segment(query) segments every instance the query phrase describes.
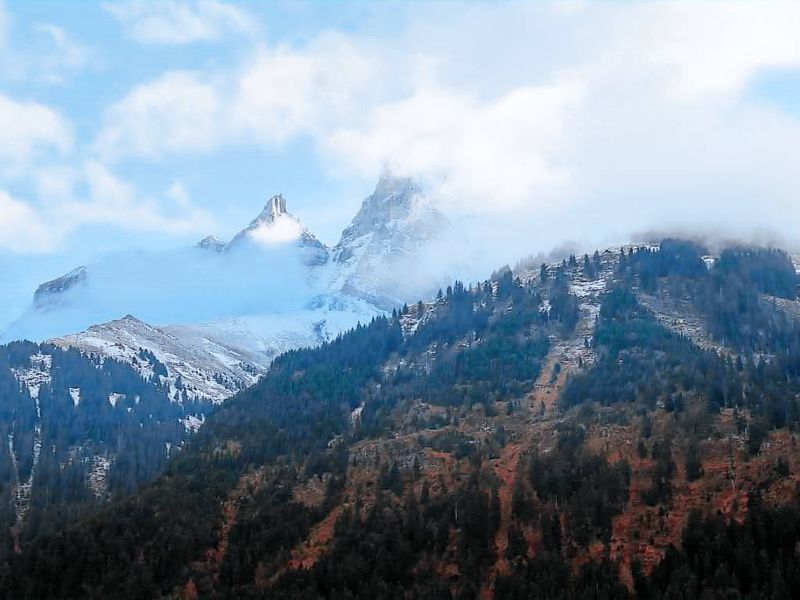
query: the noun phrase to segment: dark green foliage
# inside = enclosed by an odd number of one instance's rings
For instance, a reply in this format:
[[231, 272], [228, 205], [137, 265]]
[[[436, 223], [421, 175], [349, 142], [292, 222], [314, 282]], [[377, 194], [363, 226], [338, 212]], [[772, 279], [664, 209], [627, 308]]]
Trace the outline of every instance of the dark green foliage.
[[688, 445], [686, 457], [686, 479], [691, 482], [700, 478], [703, 474], [702, 463], [696, 440], [692, 439]]
[[[499, 281], [468, 290], [458, 282], [443, 294], [435, 315], [404, 341], [398, 317], [377, 319], [317, 349], [290, 352], [278, 358], [267, 375], [257, 385], [236, 395], [217, 410], [158, 482], [137, 495], [98, 514], [90, 524], [36, 541], [3, 578], [3, 588], [16, 597], [149, 597], [167, 593], [192, 577], [200, 590], [209, 589], [208, 579], [188, 568], [216, 544], [219, 507], [241, 476], [254, 466], [270, 464], [278, 457], [297, 464], [307, 459], [304, 477], [343, 472], [337, 440], [382, 433], [391, 412], [403, 401], [418, 398], [445, 405], [482, 403], [488, 412], [494, 400], [511, 398], [531, 388], [549, 344], [539, 311], [540, 299], [534, 289], [523, 286], [506, 271]], [[281, 483], [273, 481], [241, 508], [246, 524], [231, 530], [229, 555], [222, 568], [219, 586], [245, 591], [258, 565], [280, 561], [320, 515], [293, 502], [289, 492], [293, 475], [287, 473]], [[475, 578], [493, 556], [493, 538], [498, 508], [492, 492], [476, 482], [452, 494], [447, 511], [428, 497], [424, 510], [431, 515], [423, 541], [443, 552], [452, 526], [458, 528], [458, 559]], [[401, 496], [412, 474], [394, 464], [387, 464], [381, 493]], [[382, 581], [369, 581], [361, 588], [362, 598], [398, 583], [386, 574]], [[381, 370], [388, 360], [401, 358], [412, 366], [389, 375]], [[358, 430], [351, 428], [350, 413], [364, 403]], [[286, 589], [305, 589], [302, 576], [292, 575]], [[137, 593], [126, 587], [135, 564]], [[469, 454], [475, 448], [466, 440], [452, 440]], [[347, 549], [346, 542], [341, 551], [363, 557], [364, 548]], [[383, 533], [393, 531], [391, 524], [379, 520]], [[33, 581], [22, 574], [49, 573]], [[402, 551], [398, 556], [392, 568], [405, 564]], [[380, 553], [369, 558], [382, 564], [386, 557]]]
[[652, 410], [658, 401], [673, 407], [679, 392], [688, 391], [704, 396], [714, 407], [729, 405], [732, 398], [739, 397], [740, 378], [730, 365], [714, 354], [702, 350], [658, 324], [649, 312], [639, 305], [633, 293], [624, 287], [616, 287], [606, 294], [602, 302], [599, 322], [594, 343], [601, 357], [592, 368], [575, 377], [570, 378], [562, 394], [562, 401], [566, 406], [589, 402], [598, 402], [606, 406], [619, 402], [640, 402]]
[[[555, 450], [544, 456], [534, 455], [529, 462], [529, 480], [540, 501], [558, 506], [566, 516], [567, 532], [571, 540], [579, 546], [584, 546], [599, 536], [606, 541], [610, 540], [612, 518], [621, 512], [627, 500], [630, 481], [630, 467], [625, 460], [610, 466], [605, 458], [584, 450], [582, 431], [578, 429], [561, 431]], [[544, 522], [543, 530], [552, 525]]]
[[708, 252], [696, 243], [680, 240], [666, 239], [661, 242], [659, 250], [651, 250], [647, 248], [640, 248], [620, 263], [620, 271], [627, 276], [636, 276], [642, 288], [649, 291], [655, 291], [659, 279], [669, 276], [687, 278], [702, 278], [708, 275], [706, 266], [700, 257]]
[[[98, 460], [108, 459], [112, 465], [106, 479], [108, 496], [121, 499], [159, 473], [167, 464], [169, 446], [177, 453], [189, 434], [179, 420], [188, 414], [201, 415], [210, 412], [210, 403], [188, 401], [183, 405], [172, 403], [158, 381], [147, 382], [128, 365], [111, 359], [99, 360], [85, 356], [76, 350], [16, 341], [0, 348], [0, 437], [4, 442], [0, 446], [0, 513], [5, 537], [12, 518], [10, 497], [13, 482], [28, 480], [33, 469], [35, 441], [41, 444], [33, 480], [27, 523], [22, 536], [23, 543], [37, 535], [49, 534], [96, 509], [107, 498], [98, 498], [88, 486], [89, 472]], [[15, 373], [33, 369], [43, 369], [49, 376], [39, 387], [37, 402], [25, 386], [19, 385]], [[150, 352], [142, 351], [139, 358], [149, 361], [157, 371], [160, 364]], [[118, 394], [115, 407], [108, 401], [111, 394]], [[80, 391], [73, 398], [70, 389]], [[15, 458], [19, 469], [12, 467]], [[3, 548], [0, 558], [6, 558]]]
[[796, 505], [774, 509], [765, 508], [757, 494], [752, 493], [748, 502], [748, 513], [744, 524], [728, 523], [721, 517], [703, 518], [699, 512], [691, 513], [684, 532], [681, 550], [671, 549], [664, 560], [659, 564], [649, 581], [640, 581], [637, 588], [638, 595], [645, 600], [657, 598], [684, 598], [691, 600], [698, 598], [779, 598], [786, 599], [800, 597], [800, 557], [795, 550], [800, 538], [800, 512]]
[[648, 504], [652, 506], [660, 504], [665, 504], [670, 500], [672, 491], [672, 481], [676, 468], [676, 466], [672, 458], [671, 441], [667, 439], [665, 440], [658, 440], [653, 444], [652, 457], [654, 464], [651, 475], [652, 480], [652, 484], [650, 488], [642, 491], [641, 495], [643, 500]]

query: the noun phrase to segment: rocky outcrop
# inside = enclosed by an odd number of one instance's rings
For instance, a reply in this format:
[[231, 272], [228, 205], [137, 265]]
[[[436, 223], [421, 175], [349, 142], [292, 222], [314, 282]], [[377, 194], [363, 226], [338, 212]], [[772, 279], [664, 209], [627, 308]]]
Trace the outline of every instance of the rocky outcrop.
[[362, 206], [333, 249], [334, 260], [338, 268], [332, 283], [333, 287], [348, 294], [368, 298], [373, 302], [386, 308], [402, 303], [408, 294], [423, 294], [434, 291], [435, 283], [432, 279], [429, 290], [405, 289], [401, 277], [416, 260], [424, 261], [424, 246], [439, 237], [448, 222], [412, 179], [394, 176], [386, 171], [379, 180], [373, 193], [363, 201]]
[[85, 284], [87, 275], [87, 267], [81, 266], [62, 276], [42, 284], [38, 287], [34, 294], [34, 307], [39, 310], [47, 309], [58, 305], [61, 301], [65, 293], [72, 289]]
[[327, 263], [329, 256], [328, 248], [315, 236], [293, 215], [287, 211], [285, 199], [280, 194], [272, 197], [258, 216], [252, 220], [248, 227], [240, 231], [224, 249], [232, 250], [249, 243], [258, 244], [273, 244], [294, 243], [303, 250], [303, 262], [309, 266], [318, 266]]
[[216, 237], [216, 236], [210, 235], [204, 238], [197, 243], [196, 246], [198, 248], [220, 252], [224, 250], [227, 245]]

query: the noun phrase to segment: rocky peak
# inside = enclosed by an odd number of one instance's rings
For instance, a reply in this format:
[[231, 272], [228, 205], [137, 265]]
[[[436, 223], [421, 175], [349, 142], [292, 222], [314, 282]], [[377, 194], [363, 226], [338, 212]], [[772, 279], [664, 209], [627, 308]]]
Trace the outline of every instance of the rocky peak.
[[393, 176], [389, 171], [384, 171], [376, 185], [374, 192], [364, 200], [360, 209], [349, 226], [343, 232], [338, 247], [343, 247], [350, 241], [360, 236], [383, 229], [409, 218], [415, 206], [422, 198], [420, 187], [410, 178]]
[[[385, 170], [371, 195], [364, 200], [360, 209], [350, 224], [343, 232], [340, 240], [334, 249], [334, 260], [341, 265], [332, 282], [332, 288], [363, 298], [368, 298], [379, 307], [390, 308], [405, 300], [405, 293], [395, 274], [408, 268], [413, 261], [423, 255], [425, 246], [442, 234], [447, 222], [415, 181], [407, 177], [398, 177]], [[426, 289], [409, 291], [415, 294], [426, 294], [432, 290]]]
[[249, 229], [254, 229], [266, 223], [274, 223], [280, 216], [285, 215], [294, 218], [288, 212], [286, 206], [286, 201], [282, 195], [278, 194], [270, 198], [261, 212], [249, 225]]
[[45, 309], [55, 306], [59, 303], [65, 292], [79, 285], [84, 284], [86, 280], [87, 270], [86, 266], [81, 266], [62, 276], [44, 283], [37, 288], [34, 294], [34, 306], [38, 309]]
[[204, 249], [211, 250], [219, 252], [225, 249], [226, 244], [213, 235], [209, 235], [200, 240], [196, 245], [196, 247]]
[[283, 242], [294, 242], [302, 248], [309, 251], [303, 260], [310, 265], [318, 265], [326, 263], [328, 259], [328, 248], [317, 239], [295, 216], [288, 212], [285, 198], [279, 194], [270, 198], [258, 216], [244, 229], [237, 234], [225, 248], [227, 250], [234, 248], [247, 241], [272, 240]]

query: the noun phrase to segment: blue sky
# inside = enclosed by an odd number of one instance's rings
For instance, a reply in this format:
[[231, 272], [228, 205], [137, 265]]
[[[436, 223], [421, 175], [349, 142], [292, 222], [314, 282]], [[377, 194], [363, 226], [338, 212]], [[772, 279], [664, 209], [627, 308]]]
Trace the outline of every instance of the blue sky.
[[419, 179], [448, 216], [463, 223], [466, 243], [483, 245], [497, 265], [571, 239], [583, 246], [619, 241], [647, 231], [676, 229], [793, 240], [800, 223], [800, 153], [795, 151], [800, 137], [800, 5], [789, 3], [456, 3], [311, 3], [133, 2], [0, 2], [0, 275], [27, 295], [35, 282], [113, 251], [188, 245], [209, 232], [226, 239], [249, 221], [272, 193], [283, 192], [292, 211], [325, 242], [334, 243], [384, 168]]

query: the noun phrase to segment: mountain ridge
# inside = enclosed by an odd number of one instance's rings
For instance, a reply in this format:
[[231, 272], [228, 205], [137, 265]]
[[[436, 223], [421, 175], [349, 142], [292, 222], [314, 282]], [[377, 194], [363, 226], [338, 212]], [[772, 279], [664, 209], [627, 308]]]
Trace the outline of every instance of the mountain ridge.
[[[32, 542], [1, 582], [6, 596], [120, 597], [431, 598], [698, 598], [731, 589], [766, 596], [781, 588], [789, 598], [799, 591], [798, 568], [800, 454], [793, 439], [800, 424], [800, 321], [768, 298], [798, 302], [798, 277], [788, 255], [771, 249], [725, 249], [709, 267], [704, 248], [677, 239], [657, 245], [622, 248], [518, 273], [504, 270], [477, 286], [453, 282], [436, 300], [411, 304], [318, 347], [285, 353], [259, 382], [220, 406], [160, 478], [130, 498], [59, 534]], [[688, 338], [674, 317], [673, 304], [699, 328]], [[639, 301], [645, 296], [659, 300], [651, 310]]]

